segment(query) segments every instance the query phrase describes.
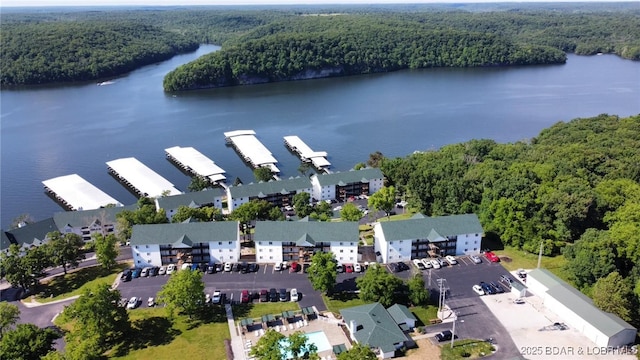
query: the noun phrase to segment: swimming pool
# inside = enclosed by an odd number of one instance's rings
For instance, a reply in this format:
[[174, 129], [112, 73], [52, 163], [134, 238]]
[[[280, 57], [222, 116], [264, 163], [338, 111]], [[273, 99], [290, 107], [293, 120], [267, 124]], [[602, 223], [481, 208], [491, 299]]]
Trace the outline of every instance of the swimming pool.
[[[324, 331], [319, 331], [315, 332], [309, 333], [304, 334], [308, 337], [308, 342], [316, 345], [318, 353], [325, 351], [332, 350], [333, 348], [328, 339]], [[288, 359], [292, 358], [291, 354], [287, 351], [284, 350], [288, 344], [286, 338], [281, 341], [282, 348], [281, 346], [281, 351], [284, 356]]]

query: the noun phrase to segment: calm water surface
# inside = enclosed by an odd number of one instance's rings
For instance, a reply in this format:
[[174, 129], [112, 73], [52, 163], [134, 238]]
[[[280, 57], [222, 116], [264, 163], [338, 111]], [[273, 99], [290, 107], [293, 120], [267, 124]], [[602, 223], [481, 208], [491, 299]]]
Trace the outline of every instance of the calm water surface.
[[387, 156], [403, 156], [417, 150], [434, 149], [446, 144], [477, 138], [491, 138], [503, 143], [534, 137], [544, 128], [561, 121], [607, 113], [628, 116], [640, 113], [640, 64], [609, 55], [586, 57], [570, 55], [566, 65], [508, 68], [460, 69], [432, 69], [190, 92], [173, 95], [162, 92], [162, 78], [168, 71], [203, 54], [218, 49], [214, 46], [202, 46], [197, 52], [175, 57], [165, 62], [139, 69], [107, 86], [98, 86], [94, 83], [1, 91], [1, 224], [4, 229], [20, 214], [27, 213], [39, 221], [62, 209], [44, 194], [41, 181], [54, 177], [76, 173], [123, 203], [134, 203], [136, 198], [108, 174], [105, 162], [123, 157], [135, 157], [172, 182], [184, 191], [191, 180], [165, 159], [163, 149], [174, 146], [193, 146], [225, 169], [230, 183], [237, 177], [247, 183], [253, 180], [252, 173], [231, 148], [225, 146], [223, 131], [253, 129], [278, 160], [283, 177], [296, 176], [299, 160], [284, 148], [282, 136], [297, 135], [315, 150], [328, 152], [335, 170], [346, 171], [378, 149]]

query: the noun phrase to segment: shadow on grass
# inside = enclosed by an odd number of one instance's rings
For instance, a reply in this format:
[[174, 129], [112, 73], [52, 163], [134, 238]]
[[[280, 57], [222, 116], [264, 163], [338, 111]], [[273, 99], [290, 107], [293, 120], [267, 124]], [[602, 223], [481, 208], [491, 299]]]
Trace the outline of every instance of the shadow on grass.
[[172, 321], [164, 317], [149, 317], [151, 318], [140, 319], [133, 322], [131, 331], [129, 335], [125, 337], [124, 341], [114, 349], [114, 356], [123, 356], [131, 351], [156, 346], [170, 344], [181, 332], [173, 327]]
[[[226, 312], [224, 306], [210, 305], [205, 305], [199, 310], [197, 314], [186, 320], [187, 330], [190, 330], [196, 328], [201, 325], [205, 324], [214, 323], [222, 323], [227, 321]], [[234, 311], [234, 315], [236, 315], [235, 310]]]
[[331, 300], [342, 301], [344, 302], [352, 300], [359, 299], [359, 295], [357, 293], [349, 292], [335, 292], [331, 294], [330, 293], [329, 297]]
[[45, 298], [54, 297], [71, 292], [78, 289], [87, 283], [96, 279], [120, 272], [124, 269], [128, 267], [128, 264], [119, 264], [110, 270], [106, 270], [99, 266], [77, 269], [79, 270], [73, 270], [65, 275], [58, 276], [41, 285], [40, 289], [39, 298]]
[[[247, 317], [248, 317], [254, 305], [251, 303], [246, 303], [244, 304], [237, 304], [233, 305], [233, 312], [235, 320]], [[226, 316], [225, 314], [225, 318], [226, 320]]]
[[481, 246], [482, 248], [483, 249], [500, 250], [504, 250], [504, 245], [498, 234], [494, 232], [487, 232], [482, 240]]

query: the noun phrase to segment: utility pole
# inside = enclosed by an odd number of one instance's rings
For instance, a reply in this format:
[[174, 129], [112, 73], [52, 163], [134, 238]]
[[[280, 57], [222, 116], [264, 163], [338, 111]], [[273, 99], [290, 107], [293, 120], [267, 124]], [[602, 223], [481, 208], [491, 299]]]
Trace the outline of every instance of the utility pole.
[[455, 327], [457, 319], [457, 312], [454, 312], [454, 316], [452, 332], [451, 343], [451, 348], [453, 348], [455, 336]]
[[540, 268], [541, 264], [542, 255], [543, 251], [543, 241], [541, 240], [540, 248], [539, 253], [538, 261], [537, 266], [537, 268]]
[[445, 284], [446, 280], [447, 279], [441, 278], [437, 278], [437, 282], [439, 286], [439, 301], [438, 314], [442, 314], [443, 309], [445, 304], [446, 290]]

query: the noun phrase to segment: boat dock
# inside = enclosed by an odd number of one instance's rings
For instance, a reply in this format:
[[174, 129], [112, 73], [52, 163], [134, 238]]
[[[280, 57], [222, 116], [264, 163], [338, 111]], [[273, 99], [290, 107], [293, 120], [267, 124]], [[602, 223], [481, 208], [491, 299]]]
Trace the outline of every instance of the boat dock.
[[192, 175], [198, 175], [206, 178], [213, 184], [226, 181], [225, 171], [210, 159], [192, 147], [185, 147], [175, 146], [170, 148], [165, 149], [166, 154], [169, 159], [183, 170]]
[[70, 210], [91, 210], [96, 209], [110, 205], [123, 206], [123, 204], [113, 198], [87, 181], [75, 173], [70, 175], [62, 176], [42, 181], [46, 192], [56, 200]]
[[317, 169], [325, 172], [329, 172], [328, 168], [329, 168], [331, 164], [326, 158], [328, 156], [327, 152], [321, 151], [314, 151], [305, 143], [297, 136], [285, 136], [284, 141], [285, 145], [292, 151], [298, 155], [303, 162], [309, 162]]
[[181, 190], [176, 189], [173, 184], [143, 164], [135, 158], [131, 157], [129, 158], [123, 158], [107, 162], [109, 172], [115, 176], [120, 181], [129, 187], [137, 194], [142, 197], [142, 196], [154, 198], [166, 195], [175, 195], [182, 194]]
[[275, 165], [278, 161], [274, 158], [272, 154], [255, 136], [255, 132], [252, 130], [236, 130], [238, 131], [224, 132], [226, 143], [232, 145], [242, 158], [246, 162], [254, 168], [263, 167], [268, 167], [272, 173], [277, 174], [281, 172]]

